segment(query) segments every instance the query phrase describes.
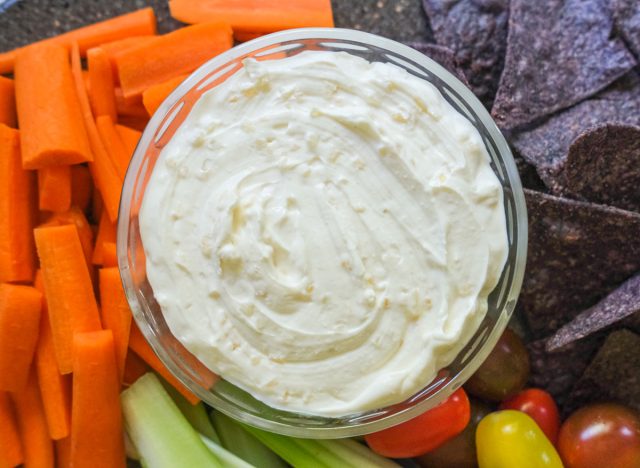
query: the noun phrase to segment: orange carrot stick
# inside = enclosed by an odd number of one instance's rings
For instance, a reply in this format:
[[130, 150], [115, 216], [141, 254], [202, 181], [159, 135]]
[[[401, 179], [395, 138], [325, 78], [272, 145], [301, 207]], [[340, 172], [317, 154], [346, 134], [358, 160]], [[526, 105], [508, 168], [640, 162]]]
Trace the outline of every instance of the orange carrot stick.
[[128, 350], [126, 357], [124, 372], [122, 381], [124, 385], [128, 386], [133, 384], [137, 379], [141, 377], [146, 373], [150, 371], [149, 366], [136, 354], [132, 351]]
[[114, 267], [111, 268], [102, 268], [99, 273], [100, 294], [102, 321], [104, 327], [112, 331], [113, 336], [120, 379], [123, 377], [128, 347], [132, 316], [123, 288], [118, 268]]
[[115, 89], [115, 93], [117, 112], [119, 117], [127, 116], [128, 117], [138, 117], [148, 119], [149, 115], [143, 103], [142, 96], [138, 95], [126, 99], [123, 95], [122, 89], [119, 87]]
[[106, 43], [100, 45], [108, 57], [111, 65], [114, 83], [119, 84], [119, 81], [116, 64], [116, 57], [121, 54], [127, 51], [135, 48], [147, 42], [156, 36], [147, 35], [145, 36], [139, 36], [129, 37]]
[[188, 75], [184, 74], [173, 78], [165, 82], [156, 85], [149, 88], [144, 91], [142, 96], [144, 107], [151, 117], [162, 103], [169, 95]]
[[122, 421], [119, 396], [120, 382], [116, 361], [113, 336], [111, 329], [85, 333], [76, 333], [74, 341], [76, 351], [73, 362], [73, 388], [71, 450], [71, 465], [75, 467], [110, 468], [125, 467], [125, 458]]
[[71, 436], [58, 440], [54, 440], [56, 463], [56, 468], [71, 468]]
[[192, 24], [214, 21], [222, 21], [231, 25], [234, 30], [255, 33], [268, 33], [286, 29], [306, 27], [333, 27], [334, 25], [330, 0], [307, 0], [303, 1], [291, 0], [169, 0], [171, 16], [181, 22]]
[[111, 65], [108, 57], [102, 48], [92, 48], [87, 53], [87, 60], [90, 84], [89, 97], [93, 115], [98, 116], [105, 115], [110, 117], [114, 122], [117, 118], [116, 114], [115, 87]]
[[15, 405], [19, 431], [21, 436], [25, 467], [54, 467], [53, 443], [49, 436], [46, 420], [35, 370], [30, 371], [26, 387], [23, 391], [12, 393], [12, 397]]
[[68, 51], [62, 46], [50, 44], [26, 47], [18, 53], [15, 70], [15, 89], [20, 131], [23, 168], [32, 169], [81, 163], [92, 159], [87, 136], [82, 124], [82, 114], [74, 88], [73, 79], [69, 65]]
[[123, 115], [119, 115], [118, 124], [128, 127], [140, 132], [143, 132], [145, 128], [149, 121], [149, 116], [142, 117]]
[[0, 282], [23, 282], [32, 281], [35, 269], [35, 251], [32, 232], [37, 207], [35, 197], [36, 191], [35, 174], [31, 171], [25, 171], [22, 167], [19, 146], [19, 132], [0, 123]]
[[103, 245], [103, 262], [102, 264], [103, 268], [113, 267], [117, 267], [118, 265], [117, 255], [117, 251], [115, 242], [104, 242]]
[[262, 32], [250, 32], [246, 31], [234, 30], [234, 39], [239, 42], [246, 42], [255, 39], [264, 35], [266, 33]]
[[162, 36], [158, 36], [148, 43], [124, 53], [116, 59], [121, 86], [125, 98], [141, 94], [147, 88], [164, 82], [181, 74], [188, 73], [192, 71], [214, 56], [232, 47], [233, 41], [231, 28], [225, 24], [215, 22], [183, 28]]
[[17, 424], [15, 410], [13, 402], [7, 392], [0, 392], [0, 467], [14, 467], [20, 465], [24, 460], [22, 445]]
[[95, 160], [89, 164], [89, 168], [96, 186], [101, 195], [105, 209], [113, 223], [117, 220], [122, 182], [116, 171], [100, 138], [91, 110], [89, 100], [82, 82], [82, 72], [78, 44], [72, 45], [72, 73], [74, 78], [76, 91], [78, 96], [86, 130]]
[[107, 214], [103, 212], [100, 221], [98, 231], [96, 238], [95, 247], [92, 260], [93, 264], [98, 265], [103, 265], [103, 247], [105, 243], [111, 242], [115, 243], [116, 239], [116, 225], [111, 222]]
[[71, 204], [77, 207], [84, 212], [88, 211], [90, 207], [93, 189], [93, 185], [88, 167], [81, 165], [71, 166]]
[[[45, 299], [43, 301], [43, 311], [40, 326], [40, 335], [36, 352], [36, 370], [48, 429], [50, 437], [55, 440], [63, 439], [69, 435], [70, 431], [71, 401], [71, 381], [69, 375], [64, 376], [59, 372], [56, 360], [50, 323]], [[35, 288], [44, 295], [44, 285], [40, 269], [37, 271], [35, 282]]]
[[134, 153], [142, 134], [141, 132], [123, 125], [116, 124], [116, 129], [120, 136], [124, 144], [128, 154], [132, 157]]
[[108, 115], [101, 115], [96, 118], [96, 125], [103, 144], [107, 151], [121, 179], [124, 179], [129, 163], [131, 155], [127, 152], [126, 148], [115, 127], [114, 121]]
[[[152, 8], [146, 8], [86, 26], [36, 43], [57, 43], [69, 48], [75, 42], [79, 43], [80, 52], [84, 54], [89, 49], [105, 43], [133, 36], [139, 36], [152, 35], [156, 33], [156, 26], [155, 15]], [[12, 73], [17, 53], [25, 48], [0, 53], [0, 74]]]
[[14, 83], [11, 79], [1, 76], [0, 77], [0, 123], [12, 127], [16, 127], [17, 123], [16, 116]]
[[196, 404], [201, 400], [189, 390], [171, 373], [157, 356], [136, 325], [132, 323], [129, 340], [129, 347], [134, 352], [153, 369], [159, 374], [191, 403]]
[[56, 212], [65, 211], [69, 209], [71, 205], [71, 170], [69, 165], [44, 168], [37, 171], [38, 177], [39, 209], [42, 211], [51, 211]]
[[38, 339], [42, 296], [35, 288], [28, 286], [0, 284], [0, 391], [22, 391], [26, 385], [31, 365]]
[[53, 342], [59, 369], [63, 375], [72, 371], [74, 350], [73, 345], [73, 337], [74, 333], [100, 329], [100, 318], [87, 265], [84, 256], [76, 225], [64, 225], [66, 226], [38, 228], [34, 230], [36, 244], [44, 281], [53, 337]]

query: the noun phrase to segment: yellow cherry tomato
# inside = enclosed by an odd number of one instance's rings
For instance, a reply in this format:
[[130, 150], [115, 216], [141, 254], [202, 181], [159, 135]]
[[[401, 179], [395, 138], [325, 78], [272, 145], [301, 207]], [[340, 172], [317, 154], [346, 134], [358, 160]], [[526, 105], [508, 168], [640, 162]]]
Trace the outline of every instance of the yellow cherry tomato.
[[562, 462], [556, 450], [533, 419], [523, 412], [512, 410], [506, 410], [492, 413], [483, 418], [477, 427], [476, 436], [477, 455], [479, 468], [563, 468]]

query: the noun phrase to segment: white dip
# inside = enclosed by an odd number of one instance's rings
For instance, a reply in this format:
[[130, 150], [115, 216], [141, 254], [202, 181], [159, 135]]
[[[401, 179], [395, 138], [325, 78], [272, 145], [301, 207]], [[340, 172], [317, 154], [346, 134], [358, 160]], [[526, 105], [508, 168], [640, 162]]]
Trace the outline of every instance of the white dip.
[[499, 279], [508, 252], [502, 190], [477, 129], [446, 102], [434, 86], [391, 64], [371, 63], [343, 52], [305, 52], [288, 59], [258, 62], [248, 59], [241, 70], [219, 86], [205, 93], [160, 155], [147, 186], [139, 218], [150, 283], [172, 333], [211, 370], [273, 407], [308, 414], [338, 416], [378, 408], [403, 400], [427, 385], [441, 368], [449, 364], [473, 334], [487, 311], [487, 297]]

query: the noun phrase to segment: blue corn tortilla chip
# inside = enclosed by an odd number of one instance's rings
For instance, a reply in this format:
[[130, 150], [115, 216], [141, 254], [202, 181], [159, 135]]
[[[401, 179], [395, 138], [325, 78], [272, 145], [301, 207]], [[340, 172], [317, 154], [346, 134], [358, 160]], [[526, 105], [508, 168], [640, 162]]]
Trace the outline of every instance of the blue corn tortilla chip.
[[563, 407], [563, 411], [565, 415], [584, 405], [597, 402], [616, 402], [640, 411], [640, 335], [627, 330], [623, 329], [609, 334], [606, 340], [586, 369], [580, 379], [575, 382]]
[[536, 121], [557, 111], [571, 106], [597, 93], [632, 69], [637, 63], [620, 38], [612, 37], [613, 19], [607, 0], [512, 0], [510, 7], [509, 31], [504, 69], [491, 113], [499, 126], [505, 129], [513, 129]]
[[529, 219], [529, 239], [527, 265], [519, 302], [526, 322], [535, 339], [548, 336], [588, 307], [592, 306], [626, 279], [640, 270], [640, 214], [607, 206], [562, 198], [526, 189], [525, 194]]
[[411, 42], [406, 44], [424, 54], [442, 66], [446, 69], [467, 86], [469, 86], [466, 76], [460, 67], [453, 52], [446, 47], [431, 43], [421, 42]]
[[566, 181], [563, 173], [569, 149], [576, 138], [591, 128], [609, 123], [615, 123], [625, 125], [640, 125], [640, 78], [634, 70], [606, 90], [572, 107], [552, 116], [540, 124], [527, 130], [511, 133], [510, 142], [516, 151], [529, 163], [536, 167], [538, 174], [552, 193], [560, 195], [567, 194]]
[[637, 59], [640, 60], [640, 2], [637, 0], [611, 0], [614, 15], [615, 25], [621, 36]]
[[558, 350], [569, 344], [593, 335], [617, 324], [625, 325], [640, 332], [640, 327], [636, 327], [640, 321], [640, 274], [637, 274], [626, 281], [595, 305], [582, 312], [571, 321], [559, 329], [547, 341], [546, 346], [548, 351]]
[[595, 340], [589, 340], [572, 343], [560, 350], [553, 352], [548, 351], [546, 339], [542, 339], [528, 343], [527, 347], [530, 357], [530, 367], [531, 371], [529, 384], [546, 390], [553, 395], [557, 403], [562, 407], [566, 404], [567, 396], [575, 383], [581, 376], [603, 341], [605, 337], [599, 337]]
[[640, 212], [640, 126], [613, 124], [605, 124], [586, 131], [575, 140], [570, 147], [564, 168], [567, 192], [574, 197]]
[[509, 0], [423, 0], [423, 5], [428, 17], [437, 43], [453, 51], [474, 92], [485, 105], [490, 108], [497, 89], [503, 66], [506, 47]]

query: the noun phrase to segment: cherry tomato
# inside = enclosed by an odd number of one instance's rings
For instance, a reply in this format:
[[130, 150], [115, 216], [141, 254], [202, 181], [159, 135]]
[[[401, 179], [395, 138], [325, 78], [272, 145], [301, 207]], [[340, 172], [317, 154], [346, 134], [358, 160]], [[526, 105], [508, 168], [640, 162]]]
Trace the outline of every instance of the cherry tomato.
[[501, 401], [510, 397], [522, 390], [528, 378], [530, 369], [528, 352], [519, 336], [510, 329], [506, 329], [489, 356], [467, 382], [464, 387], [469, 393], [480, 398], [492, 401]]
[[365, 436], [365, 440], [371, 449], [382, 456], [394, 458], [407, 458], [421, 455], [438, 447], [464, 430], [470, 419], [470, 405], [469, 400], [464, 390], [459, 389], [441, 404], [410, 420], [392, 427]]
[[615, 404], [596, 404], [582, 408], [571, 415], [561, 427], [557, 446], [561, 456], [567, 468], [605, 467], [610, 468], [640, 468], [640, 415], [629, 408]]
[[446, 442], [441, 446], [421, 456], [416, 459], [419, 465], [429, 468], [472, 468], [477, 466], [477, 460], [475, 436], [477, 426], [482, 419], [493, 410], [486, 403], [471, 399], [471, 415], [469, 423], [466, 427], [460, 434]]
[[556, 450], [533, 419], [523, 412], [511, 410], [504, 410], [489, 414], [479, 424], [476, 433], [478, 464], [480, 468], [563, 468], [562, 461]]
[[557, 441], [558, 433], [560, 426], [560, 418], [558, 408], [552, 396], [547, 392], [543, 390], [534, 388], [530, 388], [522, 391], [513, 397], [505, 401], [500, 405], [500, 409], [511, 409], [520, 411], [529, 415], [535, 421], [545, 434], [550, 441], [555, 445]]

